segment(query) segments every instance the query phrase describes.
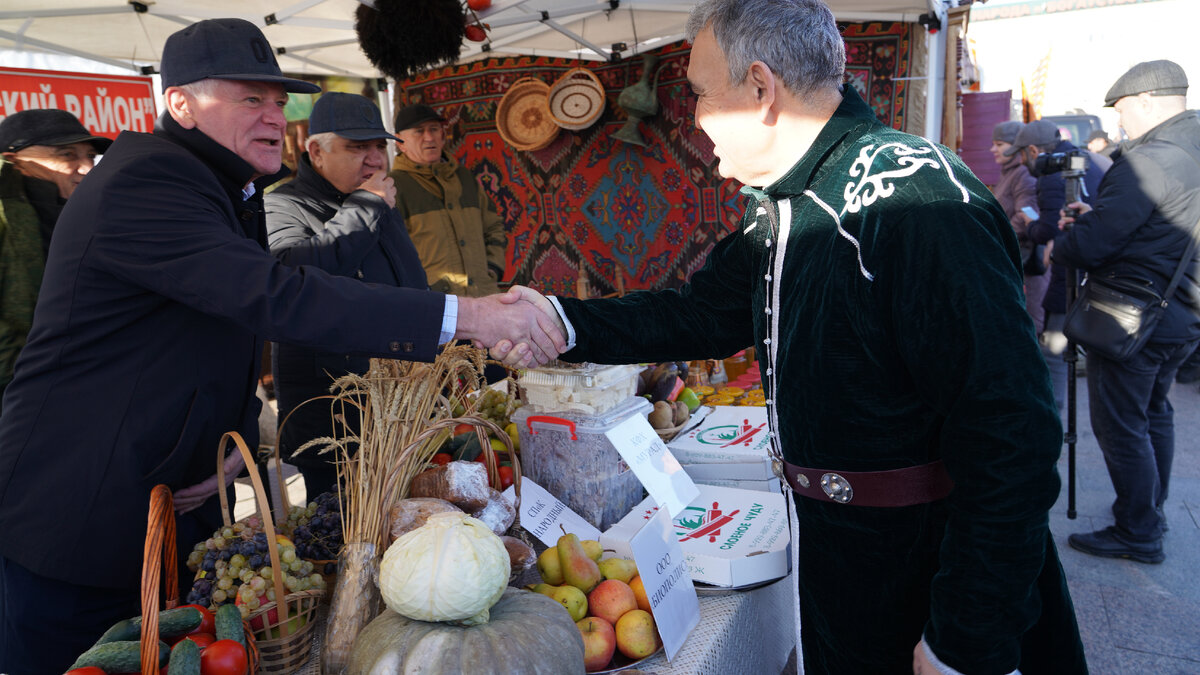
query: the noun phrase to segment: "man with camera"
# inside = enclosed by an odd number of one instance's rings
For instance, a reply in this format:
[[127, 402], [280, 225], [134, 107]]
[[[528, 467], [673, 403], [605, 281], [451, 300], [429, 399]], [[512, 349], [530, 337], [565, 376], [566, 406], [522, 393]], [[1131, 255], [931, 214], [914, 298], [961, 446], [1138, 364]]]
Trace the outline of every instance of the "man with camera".
[[[1037, 220], [1029, 220], [1022, 214], [1015, 215], [1014, 220], [1025, 219], [1027, 236], [1036, 246], [1051, 242], [1057, 232], [1060, 210], [1070, 201], [1092, 202], [1104, 173], [1102, 165], [1096, 161], [1097, 156], [1063, 139], [1057, 125], [1047, 120], [1035, 120], [1024, 125], [1018, 133], [1011, 147], [1004, 151], [1005, 156], [1017, 155], [1036, 179]], [[1041, 339], [1043, 354], [1050, 372], [1057, 405], [1061, 415], [1066, 401], [1067, 365], [1062, 356], [1067, 342], [1061, 331], [1066, 311], [1067, 282], [1065, 265], [1052, 265], [1049, 284], [1042, 301], [1045, 317]]]
[[[1079, 202], [1069, 204], [1079, 215], [1063, 216], [1052, 254], [1054, 262], [1087, 271], [1090, 279], [1116, 277], [1150, 283], [1158, 293], [1164, 294], [1196, 234], [1200, 212], [1200, 114], [1186, 108], [1187, 77], [1181, 67], [1169, 60], [1142, 62], [1121, 76], [1109, 91], [1104, 104], [1115, 108], [1129, 140], [1122, 143], [1091, 207]], [[1164, 561], [1162, 536], [1167, 527], [1162, 508], [1166, 497], [1174, 448], [1173, 410], [1166, 396], [1176, 371], [1200, 341], [1200, 301], [1198, 297], [1195, 252], [1176, 291], [1168, 295], [1162, 317], [1142, 349], [1122, 361], [1089, 352], [1087, 384], [1092, 428], [1102, 451], [1117, 495], [1112, 508], [1115, 524], [1095, 532], [1069, 535], [1071, 547], [1096, 556], [1126, 558], [1147, 564]]]

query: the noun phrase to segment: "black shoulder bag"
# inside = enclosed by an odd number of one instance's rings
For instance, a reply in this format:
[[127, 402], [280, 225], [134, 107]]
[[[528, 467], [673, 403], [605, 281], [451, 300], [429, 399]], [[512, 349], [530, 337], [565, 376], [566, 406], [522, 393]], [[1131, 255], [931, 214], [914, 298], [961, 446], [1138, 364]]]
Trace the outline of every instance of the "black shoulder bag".
[[1141, 350], [1152, 334], [1197, 250], [1197, 232], [1200, 228], [1200, 221], [1191, 231], [1191, 240], [1165, 292], [1160, 296], [1149, 280], [1111, 275], [1103, 276], [1090, 273], [1081, 285], [1078, 299], [1068, 311], [1063, 331], [1070, 340], [1085, 347], [1089, 353], [1096, 353], [1115, 361], [1124, 361]]

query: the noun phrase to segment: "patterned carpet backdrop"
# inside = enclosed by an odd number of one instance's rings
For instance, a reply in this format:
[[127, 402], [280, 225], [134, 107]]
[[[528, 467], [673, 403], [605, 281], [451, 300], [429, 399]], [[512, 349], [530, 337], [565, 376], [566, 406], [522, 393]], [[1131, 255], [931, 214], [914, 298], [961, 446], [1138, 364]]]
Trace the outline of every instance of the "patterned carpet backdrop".
[[[639, 125], [646, 148], [611, 138], [627, 119], [616, 103], [621, 91], [641, 78], [644, 60], [634, 57], [602, 65], [541, 56], [492, 59], [438, 69], [401, 83], [398, 94], [399, 104], [424, 103], [437, 109], [449, 122], [448, 153], [473, 170], [507, 224], [511, 239], [505, 281], [525, 284], [547, 293], [574, 296], [581, 265], [592, 295], [612, 293], [621, 274], [626, 290], [680, 287], [702, 263], [716, 241], [736, 227], [741, 211], [740, 182], [718, 176], [712, 142], [694, 125], [695, 100], [686, 84], [689, 46], [681, 41], [656, 50], [659, 112]], [[546, 148], [529, 152], [513, 150], [496, 131], [496, 107], [508, 88], [520, 78], [535, 77], [551, 85], [567, 70], [583, 65], [595, 74], [606, 90], [606, 109], [592, 126], [580, 131], [562, 130]], [[847, 46], [847, 76], [884, 123], [902, 129], [907, 89], [904, 77], [909, 73], [910, 51], [908, 24], [899, 23], [842, 24]]]

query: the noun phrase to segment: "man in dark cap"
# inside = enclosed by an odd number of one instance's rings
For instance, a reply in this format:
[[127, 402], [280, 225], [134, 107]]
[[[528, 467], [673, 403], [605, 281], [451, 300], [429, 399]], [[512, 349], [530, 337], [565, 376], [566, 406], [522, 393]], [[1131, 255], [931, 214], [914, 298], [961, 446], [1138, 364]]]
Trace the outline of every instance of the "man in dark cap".
[[[1105, 98], [1105, 105], [1116, 109], [1126, 135], [1092, 205], [1073, 204], [1081, 213], [1075, 219], [1064, 217], [1052, 251], [1053, 261], [1095, 274], [1145, 281], [1164, 294], [1200, 222], [1200, 114], [1186, 108], [1187, 76], [1179, 65], [1167, 60], [1138, 63], [1116, 81]], [[1168, 529], [1164, 511], [1174, 451], [1173, 409], [1166, 395], [1177, 370], [1200, 342], [1200, 308], [1196, 296], [1196, 256], [1187, 262], [1185, 276], [1143, 349], [1122, 362], [1089, 352], [1087, 380], [1091, 425], [1105, 459], [1116, 495], [1112, 508], [1114, 524], [1091, 533], [1073, 534], [1067, 539], [1073, 548], [1096, 556], [1126, 558], [1147, 564], [1164, 561], [1163, 533]]]
[[[23, 675], [59, 675], [114, 622], [139, 613], [138, 591], [150, 489], [164, 483], [174, 492], [179, 552], [208, 537], [221, 522], [213, 457], [223, 432], [238, 431], [254, 448], [258, 441], [256, 385], [264, 338], [346, 353], [432, 361], [440, 344], [457, 337], [491, 345], [506, 335], [525, 335], [535, 342], [528, 361], [544, 361], [566, 346], [559, 329], [535, 309], [515, 314], [496, 297], [456, 298], [425, 290], [365, 284], [314, 268], [285, 266], [268, 253], [261, 193], [280, 176], [287, 92], [317, 92], [317, 86], [283, 76], [266, 39], [256, 26], [239, 18], [201, 21], [171, 35], [164, 44], [161, 65], [165, 109], [152, 134], [124, 132], [73, 195], [56, 225], [32, 330], [5, 395], [0, 433], [0, 672]], [[224, 461], [229, 482], [243, 466], [236, 452]]]
[[[268, 240], [272, 253], [286, 264], [316, 266], [332, 274], [389, 286], [428, 289], [425, 274], [396, 206], [396, 187], [387, 173], [387, 143], [397, 139], [385, 129], [379, 109], [367, 98], [354, 94], [331, 92], [319, 97], [310, 115], [307, 151], [300, 157], [297, 177], [265, 197]], [[310, 439], [358, 434], [357, 416], [347, 416], [344, 424], [335, 425], [328, 400], [305, 402], [328, 393], [333, 380], [349, 373], [366, 373], [370, 359], [358, 355], [320, 350], [304, 345], [278, 343], [272, 351], [272, 367], [279, 418], [285, 421], [278, 438], [280, 454], [285, 458]], [[287, 459], [302, 472], [309, 499], [336, 486], [336, 469], [331, 456], [311, 451]]]
[[64, 205], [82, 179], [93, 168], [95, 157], [107, 149], [112, 140], [91, 134], [72, 113], [55, 109], [35, 109], [14, 113], [0, 122], [0, 283], [0, 398], [11, 379], [15, 361], [26, 340], [32, 321], [52, 232]]
[[443, 154], [446, 138], [444, 119], [428, 105], [414, 104], [401, 109], [394, 118], [399, 155], [390, 174], [395, 181], [397, 192], [397, 205], [424, 266], [431, 288], [441, 292], [462, 294], [475, 297], [497, 292], [506, 267], [507, 235], [505, 225], [471, 171]]
[[[1070, 153], [1078, 150], [1077, 146], [1062, 138], [1058, 126], [1049, 120], [1035, 120], [1024, 125], [1018, 133], [1012, 146], [1002, 154], [1018, 157], [1036, 179], [1037, 207], [1038, 217], [1032, 220], [1023, 214], [1013, 217], [1019, 223], [1023, 223], [1028, 238], [1035, 245], [1042, 246], [1051, 241], [1058, 230], [1059, 214], [1066, 201], [1066, 182], [1061, 171], [1042, 173], [1037, 168], [1037, 156], [1048, 153]], [[1050, 370], [1056, 403], [1061, 414], [1066, 405], [1067, 365], [1062, 356], [1067, 342], [1062, 330], [1066, 309], [1067, 281], [1065, 266], [1051, 265], [1050, 279], [1042, 299], [1043, 325], [1040, 335], [1043, 355]], [[1099, 187], [1103, 172], [1094, 155], [1089, 155], [1089, 161], [1081, 185], [1084, 200], [1090, 203]]]
[[1117, 148], [1105, 131], [1101, 129], [1096, 129], [1091, 132], [1087, 139], [1087, 147], [1090, 151], [1111, 159], [1111, 155]]

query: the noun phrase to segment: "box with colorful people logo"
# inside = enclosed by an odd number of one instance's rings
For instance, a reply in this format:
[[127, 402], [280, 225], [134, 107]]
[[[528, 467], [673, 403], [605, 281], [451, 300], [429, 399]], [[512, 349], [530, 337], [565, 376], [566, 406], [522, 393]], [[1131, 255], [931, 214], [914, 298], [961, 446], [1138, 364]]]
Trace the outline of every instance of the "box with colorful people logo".
[[765, 480], [771, 477], [768, 459], [769, 440], [766, 408], [753, 406], [715, 406], [699, 425], [679, 435], [668, 444], [671, 454], [683, 465], [696, 464], [766, 464], [766, 475], [759, 475], [764, 469], [755, 466], [755, 476], [738, 476], [739, 479]]
[[[698, 484], [699, 494], [673, 521], [673, 530], [685, 555], [693, 581], [722, 587], [745, 588], [762, 584], [787, 576], [790, 565], [790, 534], [785, 498], [779, 493], [770, 493]], [[658, 509], [652, 498], [648, 498], [600, 536], [602, 548], [613, 550], [617, 556], [633, 557], [629, 541]]]

